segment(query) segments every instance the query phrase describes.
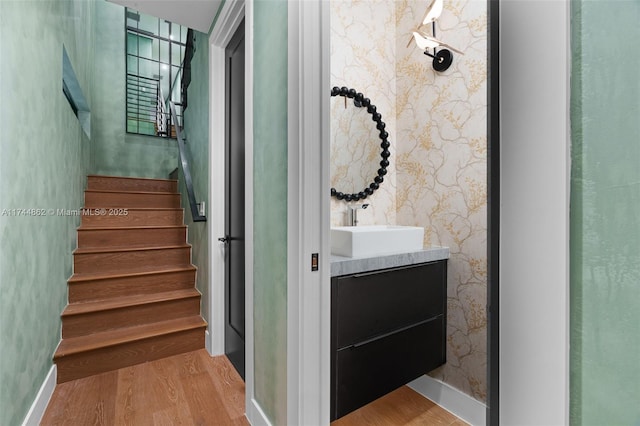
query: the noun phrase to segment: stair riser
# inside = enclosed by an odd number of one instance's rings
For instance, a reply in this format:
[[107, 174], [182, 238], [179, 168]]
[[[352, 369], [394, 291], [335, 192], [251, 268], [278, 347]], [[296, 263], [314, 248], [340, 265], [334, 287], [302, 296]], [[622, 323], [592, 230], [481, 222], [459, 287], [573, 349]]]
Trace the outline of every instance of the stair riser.
[[185, 289], [194, 288], [196, 276], [196, 270], [191, 270], [187, 271], [173, 272], [168, 273], [118, 278], [112, 278], [82, 282], [69, 282], [69, 303], [74, 303], [111, 298], [123, 297], [142, 294], [152, 294]]
[[140, 179], [123, 178], [119, 177], [95, 176], [88, 176], [87, 190], [104, 190], [127, 191], [160, 192], [178, 192], [178, 186], [176, 181], [166, 180]]
[[78, 248], [113, 247], [144, 247], [163, 246], [183, 244], [186, 242], [186, 226], [180, 228], [160, 229], [141, 229], [87, 230], [78, 230]]
[[68, 338], [87, 335], [99, 332], [169, 320], [186, 316], [199, 315], [200, 311], [200, 295], [189, 298], [160, 302], [103, 311], [66, 316], [62, 316], [62, 338]]
[[81, 218], [81, 223], [83, 227], [129, 226], [164, 226], [183, 225], [183, 209], [175, 210], [139, 210], [129, 209], [126, 215], [97, 215], [99, 214], [83, 215]]
[[180, 208], [180, 194], [126, 193], [121, 193], [97, 192], [85, 191], [85, 207], [90, 208], [114, 207], [127, 208], [133, 208], [137, 207], [144, 208]]
[[57, 382], [61, 383], [154, 360], [204, 348], [205, 326], [196, 329], [163, 335], [135, 342], [131, 342], [115, 346], [58, 358], [55, 360], [57, 367]]
[[119, 252], [97, 253], [88, 253], [74, 254], [74, 273], [93, 273], [131, 271], [137, 268], [178, 266], [190, 264], [190, 247], [182, 247], [180, 248], [172, 248], [153, 250], [142, 250]]

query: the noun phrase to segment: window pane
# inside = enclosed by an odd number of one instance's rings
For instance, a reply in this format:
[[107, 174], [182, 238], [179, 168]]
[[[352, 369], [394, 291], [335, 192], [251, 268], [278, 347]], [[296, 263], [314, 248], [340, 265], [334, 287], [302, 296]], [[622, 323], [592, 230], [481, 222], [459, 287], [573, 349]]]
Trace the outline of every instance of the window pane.
[[169, 53], [169, 42], [165, 41], [160, 41], [160, 62], [167, 64], [171, 63], [170, 62]]
[[128, 55], [127, 60], [127, 73], [137, 75], [138, 71], [138, 60], [135, 56]]
[[151, 56], [155, 61], [159, 61], [159, 52], [160, 40], [154, 38], [152, 41], [152, 56]]
[[138, 37], [134, 34], [130, 32], [127, 32], [127, 53], [135, 55], [138, 55]]
[[174, 66], [172, 69], [172, 84], [175, 82], [172, 93], [171, 99], [175, 102], [181, 102], [181, 86], [180, 88], [181, 71], [179, 67]]
[[159, 70], [158, 63], [150, 60], [144, 59], [139, 59], [139, 75], [145, 77], [149, 78], [153, 78], [155, 74], [159, 74]]
[[152, 46], [153, 42], [151, 38], [139, 35], [138, 36], [138, 55], [141, 57], [151, 59], [152, 57]]
[[127, 121], [127, 132], [132, 133], [137, 133], [137, 121], [130, 118], [128, 118]]
[[176, 44], [177, 43], [172, 43], [171, 46], [171, 50], [172, 62], [171, 60], [172, 65], [180, 66], [182, 61], [181, 60], [181, 52], [180, 45]]
[[169, 22], [161, 19], [160, 22], [160, 31], [159, 35], [164, 38], [169, 38]]
[[159, 19], [145, 14], [140, 14], [140, 19], [138, 27], [141, 30], [149, 32], [149, 33], [157, 35], [159, 31]]
[[139, 18], [139, 14], [135, 10], [129, 9], [125, 9], [126, 11], [126, 23], [127, 27], [136, 28], [138, 27]]
[[181, 35], [180, 40], [181, 42], [186, 44], [187, 38], [187, 34], [188, 28], [183, 26], [181, 26]]

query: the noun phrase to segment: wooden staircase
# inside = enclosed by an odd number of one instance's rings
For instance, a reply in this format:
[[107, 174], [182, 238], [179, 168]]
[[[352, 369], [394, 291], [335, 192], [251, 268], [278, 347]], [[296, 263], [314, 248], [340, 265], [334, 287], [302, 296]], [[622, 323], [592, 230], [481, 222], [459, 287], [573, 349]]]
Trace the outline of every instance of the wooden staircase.
[[89, 176], [85, 199], [85, 206], [78, 231], [78, 247], [74, 253], [74, 274], [68, 281], [69, 302], [62, 314], [62, 339], [54, 355], [59, 383], [203, 348], [206, 323], [200, 315], [200, 294], [195, 287], [196, 268], [191, 263], [191, 247], [186, 241], [186, 233], [176, 180], [145, 179], [101, 176]]

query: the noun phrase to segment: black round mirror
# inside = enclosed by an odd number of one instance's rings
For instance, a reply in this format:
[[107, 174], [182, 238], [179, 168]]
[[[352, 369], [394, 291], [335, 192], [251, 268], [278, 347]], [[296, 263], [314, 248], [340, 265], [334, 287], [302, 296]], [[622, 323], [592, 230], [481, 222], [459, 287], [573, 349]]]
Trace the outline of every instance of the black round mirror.
[[385, 129], [386, 125], [382, 120], [382, 116], [377, 110], [376, 106], [372, 104], [370, 99], [365, 97], [363, 93], [358, 92], [354, 89], [345, 87], [332, 87], [331, 94], [332, 97], [339, 96], [346, 98], [353, 99], [353, 104], [358, 108], [363, 108], [371, 115], [371, 119], [375, 124], [375, 128], [378, 132], [378, 136], [381, 141], [380, 143], [381, 151], [380, 155], [381, 159], [379, 163], [380, 167], [370, 183], [361, 190], [353, 189], [342, 191], [333, 187], [331, 189], [331, 196], [335, 197], [339, 200], [343, 200], [347, 202], [362, 200], [373, 194], [384, 180], [389, 162], [390, 153], [388, 149], [390, 145], [388, 138], [388, 134]]

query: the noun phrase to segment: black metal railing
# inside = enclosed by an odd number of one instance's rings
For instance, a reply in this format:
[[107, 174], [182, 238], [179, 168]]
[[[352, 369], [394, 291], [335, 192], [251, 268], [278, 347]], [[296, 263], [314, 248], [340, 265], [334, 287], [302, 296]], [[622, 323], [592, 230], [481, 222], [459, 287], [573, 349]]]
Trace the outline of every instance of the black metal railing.
[[168, 104], [169, 98], [165, 98], [161, 88], [160, 79], [147, 77], [127, 73], [127, 96], [126, 107], [127, 129], [128, 133], [133, 133], [154, 136], [176, 138], [176, 127], [182, 126], [182, 110], [177, 114], [175, 121], [171, 116]]
[[[199, 205], [196, 201], [193, 185], [193, 183], [186, 151], [185, 142], [180, 126], [175, 126], [177, 143], [178, 143], [180, 166], [184, 177], [186, 190], [192, 216], [192, 220], [195, 222], [202, 222], [206, 221], [206, 216], [199, 213]], [[175, 104], [171, 101], [169, 101], [169, 109], [173, 122], [177, 122], [177, 118]]]

